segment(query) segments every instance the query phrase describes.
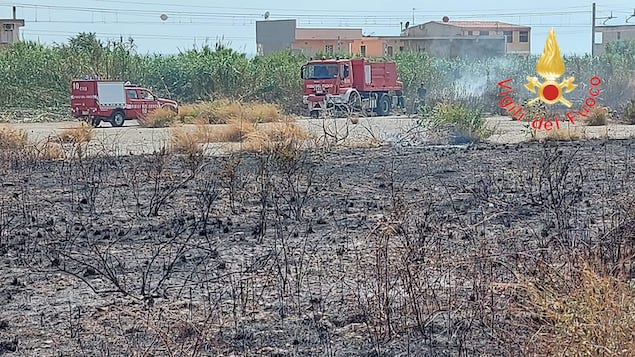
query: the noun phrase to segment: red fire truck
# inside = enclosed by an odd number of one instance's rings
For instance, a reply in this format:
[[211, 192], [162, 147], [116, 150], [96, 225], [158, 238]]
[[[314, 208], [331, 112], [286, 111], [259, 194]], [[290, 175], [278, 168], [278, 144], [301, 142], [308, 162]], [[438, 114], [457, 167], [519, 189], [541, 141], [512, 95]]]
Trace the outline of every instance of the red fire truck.
[[97, 127], [102, 121], [109, 121], [113, 127], [121, 127], [126, 119], [137, 119], [155, 109], [163, 107], [178, 111], [178, 105], [175, 101], [156, 97], [150, 90], [127, 83], [89, 78], [89, 79], [72, 81], [71, 96], [71, 109], [74, 117], [88, 122]]
[[321, 112], [330, 109], [347, 108], [351, 111], [359, 111], [366, 115], [373, 112], [381, 116], [389, 115], [394, 108], [405, 108], [405, 101], [403, 95], [403, 83], [398, 80], [397, 68], [395, 63], [386, 61], [372, 62], [365, 59], [324, 59], [320, 60], [311, 60], [301, 68], [301, 75], [304, 82], [304, 88], [303, 103], [307, 105], [311, 117], [318, 117]]

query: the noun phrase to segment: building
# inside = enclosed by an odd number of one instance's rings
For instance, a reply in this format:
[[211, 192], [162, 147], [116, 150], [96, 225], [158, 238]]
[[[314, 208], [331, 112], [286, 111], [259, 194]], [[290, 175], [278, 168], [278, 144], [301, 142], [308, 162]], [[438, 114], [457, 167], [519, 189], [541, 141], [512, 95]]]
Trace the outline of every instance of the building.
[[380, 37], [365, 37], [360, 40], [354, 42], [352, 48], [352, 53], [363, 57], [392, 56], [397, 53], [406, 51], [417, 52], [424, 52], [436, 57], [474, 57], [501, 56], [506, 53], [505, 42], [505, 38], [501, 36], [485, 37], [465, 37], [441, 36], [437, 37], [427, 36], [384, 36]]
[[319, 53], [332, 54], [351, 54], [353, 43], [363, 38], [362, 29], [326, 28], [297, 28], [295, 32], [295, 40], [292, 44], [292, 49], [303, 53], [308, 56], [313, 56]]
[[622, 40], [635, 40], [635, 24], [628, 25], [611, 25], [595, 26], [595, 36], [593, 52], [594, 55], [600, 55], [605, 53], [606, 45], [609, 43]]
[[256, 38], [259, 55], [268, 55], [276, 51], [287, 50], [298, 51], [310, 56], [320, 53], [357, 55], [368, 57], [392, 56], [399, 52], [406, 51], [426, 52], [433, 56], [444, 57], [454, 57], [459, 56], [472, 57], [495, 56], [511, 53], [530, 54], [530, 27], [521, 26], [499, 22], [469, 21], [451, 21], [446, 17], [441, 21], [433, 21], [412, 27], [402, 28], [400, 36], [364, 36], [361, 29], [327, 28], [296, 28], [296, 20], [268, 20], [256, 22]]
[[489, 38], [489, 39], [500, 38], [504, 39], [504, 53], [511, 54], [530, 54], [531, 44], [531, 28], [529, 27], [511, 24], [495, 21], [450, 21], [446, 16], [442, 21], [434, 21], [403, 29], [401, 35], [406, 37], [425, 38], [445, 38], [449, 41], [451, 39], [468, 38], [474, 41]]
[[304, 53], [308, 56], [313, 56], [318, 53], [327, 53], [331, 54], [342, 53], [351, 54], [351, 47], [354, 41], [363, 38], [362, 29], [330, 28], [297, 28], [296, 24], [296, 20], [267, 20], [256, 22], [256, 33], [257, 51], [258, 55], [269, 55], [275, 52], [285, 50], [292, 50]]
[[6, 46], [18, 42], [20, 39], [19, 33], [19, 29], [25, 25], [24, 19], [16, 19], [16, 9], [17, 8], [13, 7], [13, 19], [0, 19], [0, 46]]

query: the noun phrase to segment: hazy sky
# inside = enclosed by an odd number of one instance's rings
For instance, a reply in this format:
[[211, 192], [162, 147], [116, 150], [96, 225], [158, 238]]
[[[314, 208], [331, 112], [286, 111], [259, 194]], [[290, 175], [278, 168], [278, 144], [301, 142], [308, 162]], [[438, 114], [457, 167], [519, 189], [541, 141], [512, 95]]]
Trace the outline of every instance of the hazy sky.
[[[519, 5], [514, 1], [486, 0], [479, 1], [451, 0], [440, 1], [420, 0], [383, 1], [365, 0], [324, 0], [320, 1], [274, 0], [269, 1], [243, 0], [217, 2], [198, 0], [173, 1], [169, 0], [84, 0], [0, 0], [0, 17], [11, 17], [11, 6], [17, 6], [17, 17], [26, 19], [26, 25], [23, 29], [23, 38], [44, 43], [63, 42], [79, 32], [95, 32], [103, 40], [133, 36], [141, 53], [174, 53], [207, 42], [213, 44], [219, 39], [237, 50], [251, 54], [255, 53], [255, 21], [262, 20], [266, 11], [270, 12], [270, 19], [298, 19], [298, 27], [339, 27], [362, 28], [365, 35], [399, 35], [401, 21], [417, 24], [448, 16], [452, 20], [493, 20], [532, 26], [532, 53], [541, 53], [549, 27], [554, 27], [563, 54], [591, 52], [591, 0], [535, 0]], [[624, 24], [635, 9], [635, 1], [597, 0], [598, 26], [612, 13], [615, 18], [608, 20], [607, 24]], [[167, 20], [161, 21], [161, 14], [167, 15]], [[629, 22], [635, 25], [635, 16]]]

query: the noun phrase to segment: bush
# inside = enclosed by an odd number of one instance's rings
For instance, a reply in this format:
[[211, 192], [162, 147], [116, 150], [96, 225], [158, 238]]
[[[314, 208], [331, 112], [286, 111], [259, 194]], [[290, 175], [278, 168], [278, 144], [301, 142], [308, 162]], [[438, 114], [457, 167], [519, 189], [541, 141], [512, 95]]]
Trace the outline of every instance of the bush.
[[612, 356], [625, 355], [633, 355], [635, 351], [635, 293], [629, 284], [608, 274], [597, 264], [583, 262], [580, 270], [575, 269], [571, 274], [547, 271], [541, 279], [522, 279], [521, 285], [527, 293], [528, 301], [523, 304], [526, 315], [533, 317], [527, 322], [536, 332], [530, 343], [539, 355], [595, 356], [600, 355]]
[[594, 107], [584, 119], [585, 124], [589, 126], [603, 126], [608, 123], [609, 113], [608, 109], [605, 107]]
[[150, 128], [161, 128], [168, 127], [174, 124], [177, 120], [177, 113], [173, 109], [169, 108], [159, 108], [149, 112], [145, 115], [137, 119], [137, 121], [141, 127]]
[[199, 120], [211, 124], [226, 124], [235, 121], [241, 121], [253, 123], [279, 122], [287, 119], [278, 105], [270, 103], [248, 102], [242, 102], [234, 100], [223, 99], [211, 102], [200, 103], [189, 105], [185, 105], [179, 113], [180, 120], [184, 122], [190, 122]]
[[575, 127], [569, 127], [571, 128], [557, 130], [555, 129], [546, 132], [546, 136], [544, 138], [538, 137], [540, 139], [545, 139], [549, 141], [575, 141], [582, 140], [587, 138], [587, 133], [583, 128]]
[[421, 115], [420, 124], [433, 132], [450, 136], [450, 142], [458, 144], [463, 143], [469, 143], [481, 141], [488, 138], [492, 135], [493, 130], [487, 126], [483, 111], [478, 108], [474, 108], [462, 103], [439, 103], [432, 108], [426, 108]]
[[58, 136], [59, 140], [64, 143], [76, 143], [74, 144], [83, 143], [87, 143], [91, 141], [94, 136], [94, 132], [93, 127], [83, 122], [79, 126], [63, 130]]
[[8, 126], [0, 128], [0, 149], [20, 149], [25, 148], [28, 144], [28, 134], [23, 130], [15, 128], [11, 126]]

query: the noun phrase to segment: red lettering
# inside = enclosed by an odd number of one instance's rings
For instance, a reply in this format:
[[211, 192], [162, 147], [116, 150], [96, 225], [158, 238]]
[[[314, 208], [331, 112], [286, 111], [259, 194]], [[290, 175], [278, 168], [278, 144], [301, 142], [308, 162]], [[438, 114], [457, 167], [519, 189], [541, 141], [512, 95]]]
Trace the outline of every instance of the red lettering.
[[505, 108], [510, 105], [513, 104], [513, 100], [510, 96], [506, 96], [497, 102], [500, 108]]
[[517, 117], [519, 113], [523, 111], [523, 107], [521, 106], [519, 106], [517, 110], [512, 114], [512, 118], [516, 118]]
[[512, 78], [509, 78], [503, 81], [499, 82], [498, 81], [498, 86], [502, 88], [504, 88], [510, 91], [510, 92], [513, 91], [513, 88], [509, 86], [508, 86], [505, 84], [512, 81]]
[[524, 117], [526, 113], [523, 109], [523, 113], [517, 118], [518, 121], [522, 121], [522, 120]]
[[587, 108], [587, 107], [583, 105], [581, 111], [578, 111], [578, 114], [583, 117], [587, 117], [587, 116], [589, 113], [589, 108]]
[[548, 121], [544, 123], [545, 130], [549, 131], [552, 130], [553, 126], [553, 123], [550, 121]]
[[541, 129], [544, 121], [544, 117], [542, 118], [533, 120], [531, 123], [531, 127], [534, 129], [539, 130]]
[[573, 125], [575, 124], [574, 119], [576, 116], [577, 115], [575, 111], [573, 110], [571, 110], [567, 112], [566, 115], [567, 118], [571, 123]]
[[590, 108], [593, 108], [597, 103], [595, 99], [591, 97], [592, 98], [588, 98], [585, 100], [585, 104]]
[[601, 91], [600, 89], [592, 87], [591, 89], [590, 87], [589, 94], [593, 97], [598, 97]]
[[593, 86], [599, 86], [601, 83], [601, 79], [597, 76], [593, 76], [590, 80], [590, 84]]
[[555, 116], [554, 119], [557, 131], [558, 130], [560, 129], [559, 121], [557, 116]]

